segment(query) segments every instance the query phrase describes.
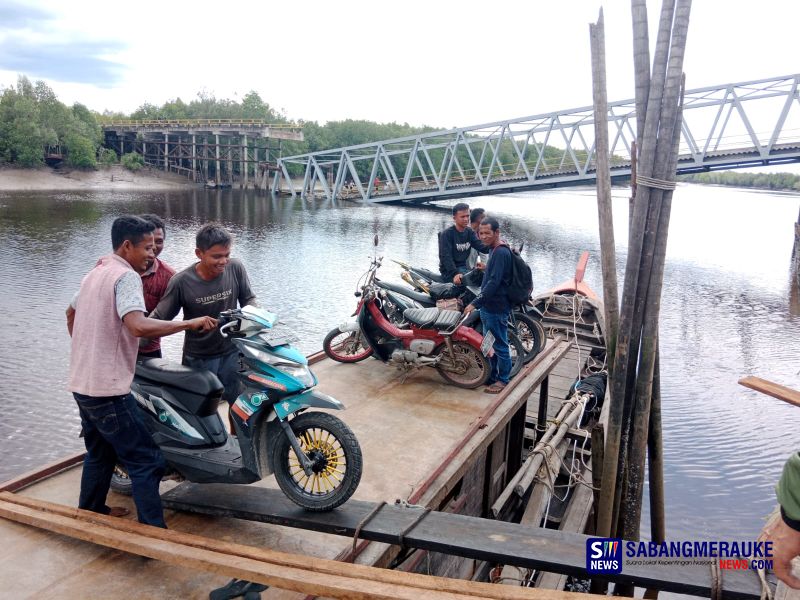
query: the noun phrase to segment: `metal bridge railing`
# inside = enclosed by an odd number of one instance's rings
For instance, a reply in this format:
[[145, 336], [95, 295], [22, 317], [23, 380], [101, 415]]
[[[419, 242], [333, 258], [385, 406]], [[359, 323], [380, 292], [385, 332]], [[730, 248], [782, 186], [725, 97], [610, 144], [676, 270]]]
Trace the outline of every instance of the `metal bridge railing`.
[[[479, 193], [499, 193], [542, 186], [589, 183], [595, 178], [594, 117], [592, 106], [328, 150], [280, 159], [272, 188], [273, 194], [285, 186], [294, 197], [297, 192], [290, 176], [299, 172], [304, 176], [299, 192], [302, 198], [320, 194], [327, 199], [356, 197], [366, 201], [427, 201]], [[685, 92], [679, 170], [695, 170], [777, 161], [800, 160], [800, 97], [798, 93], [799, 74], [696, 89]], [[636, 134], [635, 103], [633, 99], [609, 103], [608, 116], [612, 176], [629, 174], [632, 144]]]
[[299, 125], [288, 123], [270, 123], [261, 119], [149, 119], [145, 120], [125, 119], [116, 119], [102, 124], [103, 128], [126, 127], [130, 127], [153, 128], [158, 127], [163, 128], [176, 127], [204, 127], [209, 126], [224, 127], [229, 126], [234, 127], [238, 126], [247, 127], [268, 127], [274, 129], [300, 129]]

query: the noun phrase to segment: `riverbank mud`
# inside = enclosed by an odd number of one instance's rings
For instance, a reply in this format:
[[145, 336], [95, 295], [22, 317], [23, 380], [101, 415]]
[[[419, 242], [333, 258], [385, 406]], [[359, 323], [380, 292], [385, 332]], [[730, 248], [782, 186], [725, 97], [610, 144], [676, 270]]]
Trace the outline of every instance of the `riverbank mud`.
[[0, 167], [0, 191], [60, 190], [144, 190], [183, 189], [196, 185], [182, 176], [149, 168], [145, 168], [135, 173], [120, 166], [98, 168], [94, 170], [83, 170], [63, 168], [58, 169], [46, 167], [31, 169]]

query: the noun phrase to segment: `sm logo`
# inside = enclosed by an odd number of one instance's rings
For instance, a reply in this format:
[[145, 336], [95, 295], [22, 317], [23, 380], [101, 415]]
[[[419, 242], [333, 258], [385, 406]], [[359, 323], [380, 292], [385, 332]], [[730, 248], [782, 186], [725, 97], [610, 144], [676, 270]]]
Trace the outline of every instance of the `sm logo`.
[[616, 538], [589, 538], [586, 542], [586, 568], [589, 574], [598, 574], [621, 573], [622, 569], [622, 544], [620, 539]]

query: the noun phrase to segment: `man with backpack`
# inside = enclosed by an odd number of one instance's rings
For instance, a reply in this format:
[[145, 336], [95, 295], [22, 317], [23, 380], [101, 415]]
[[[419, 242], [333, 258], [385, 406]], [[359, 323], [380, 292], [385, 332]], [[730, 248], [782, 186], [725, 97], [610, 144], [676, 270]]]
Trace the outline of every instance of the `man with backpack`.
[[485, 270], [480, 295], [465, 308], [465, 314], [479, 308], [484, 332], [491, 332], [495, 338], [491, 360], [492, 371], [484, 392], [491, 394], [499, 394], [508, 383], [512, 365], [508, 337], [508, 323], [512, 308], [509, 292], [513, 282], [514, 261], [512, 253], [507, 244], [501, 241], [501, 233], [498, 221], [492, 217], [485, 217], [479, 226], [479, 236], [482, 242], [490, 248], [489, 260]]

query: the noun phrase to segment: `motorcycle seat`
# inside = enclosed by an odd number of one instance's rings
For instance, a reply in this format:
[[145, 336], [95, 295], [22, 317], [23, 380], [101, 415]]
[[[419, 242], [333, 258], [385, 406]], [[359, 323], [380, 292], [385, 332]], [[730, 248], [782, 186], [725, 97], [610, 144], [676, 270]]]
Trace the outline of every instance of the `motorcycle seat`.
[[421, 327], [430, 327], [436, 322], [440, 312], [440, 309], [433, 307], [429, 308], [414, 308], [406, 309], [403, 313], [404, 318], [411, 323], [412, 323]]
[[439, 314], [433, 326], [438, 330], [450, 330], [458, 323], [462, 316], [462, 315], [459, 311], [440, 309]]
[[220, 394], [224, 388], [217, 376], [210, 371], [186, 366], [163, 359], [154, 358], [138, 361], [136, 367], [136, 376], [158, 383], [178, 388], [206, 397]]

